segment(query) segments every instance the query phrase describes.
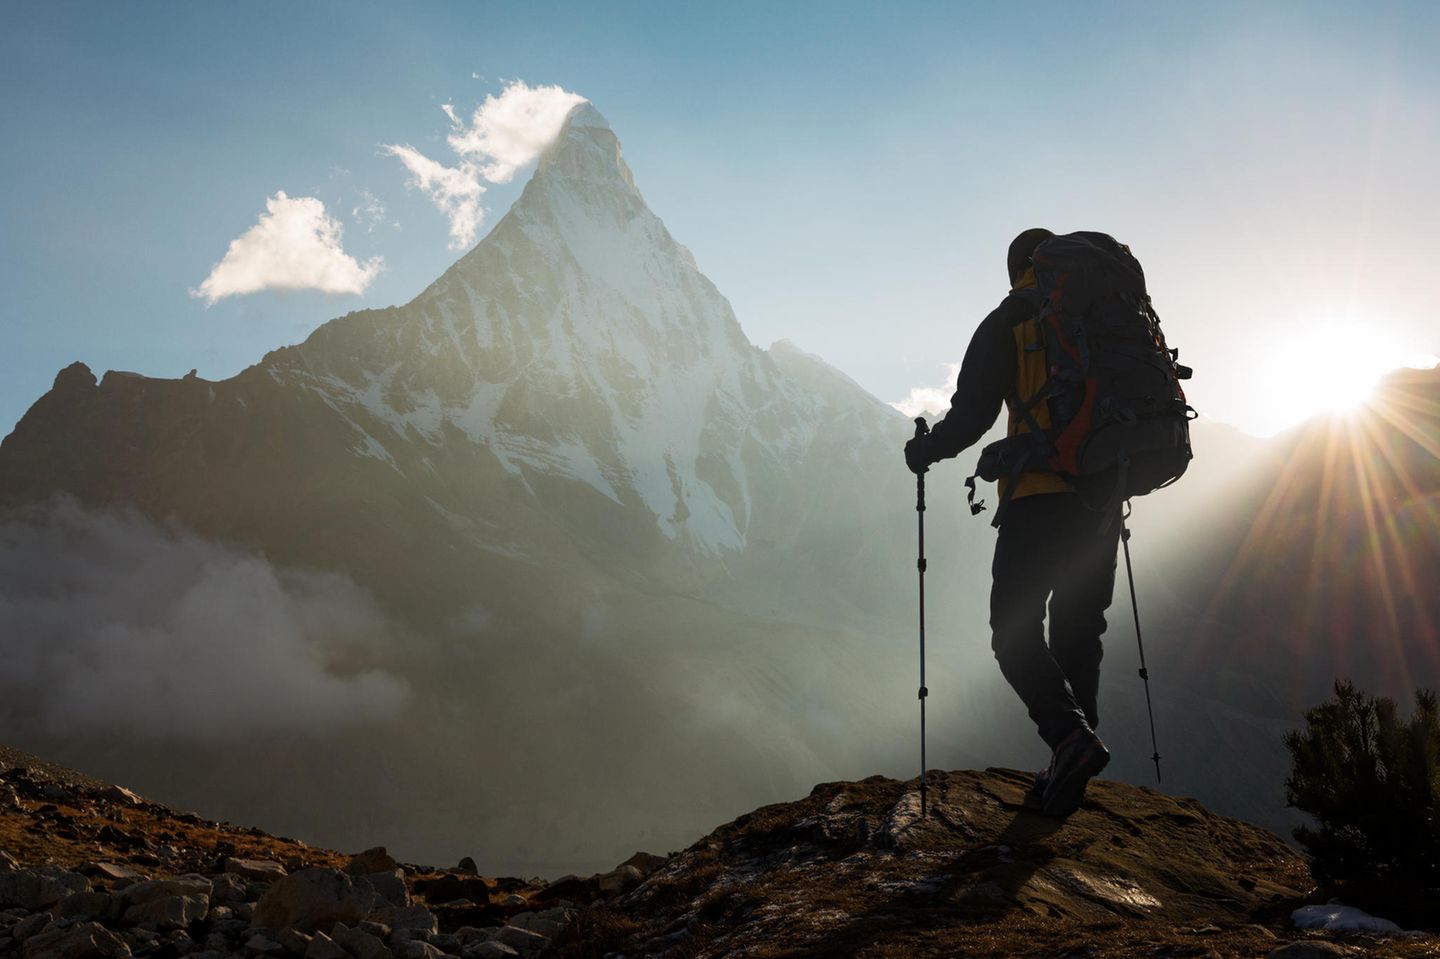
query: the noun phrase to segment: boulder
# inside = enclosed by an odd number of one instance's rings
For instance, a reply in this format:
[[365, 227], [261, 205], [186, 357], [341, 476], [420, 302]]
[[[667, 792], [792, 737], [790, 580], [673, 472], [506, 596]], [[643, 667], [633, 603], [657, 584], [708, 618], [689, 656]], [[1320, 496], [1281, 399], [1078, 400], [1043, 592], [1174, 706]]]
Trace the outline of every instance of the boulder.
[[143, 800], [135, 793], [123, 787], [117, 785], [113, 785], [100, 791], [96, 794], [97, 798], [119, 805], [132, 806], [140, 805]]
[[121, 896], [95, 891], [72, 894], [59, 901], [55, 908], [58, 917], [79, 917], [104, 921], [112, 921], [118, 919], [124, 912], [124, 902]]
[[262, 860], [227, 858], [223, 864], [223, 872], [240, 876], [247, 879], [263, 881], [272, 881], [287, 876], [287, 871], [280, 863], [268, 860]]
[[514, 926], [508, 925], [500, 929], [494, 940], [510, 947], [521, 955], [529, 955], [539, 951], [549, 944], [549, 938], [534, 932]]
[[369, 915], [379, 897], [367, 882], [357, 883], [349, 876], [335, 869], [315, 867], [295, 872], [274, 882], [256, 904], [252, 917], [254, 924], [273, 929], [296, 928], [303, 932], [312, 932], [321, 927], [333, 924], [358, 922]]
[[91, 891], [91, 884], [85, 877], [52, 865], [32, 868], [0, 873], [0, 907], [17, 906], [31, 911], [47, 908], [66, 896], [79, 892]]
[[279, 931], [275, 938], [285, 949], [289, 954], [297, 956], [303, 956], [307, 953], [313, 937], [292, 928]]
[[32, 936], [44, 930], [51, 920], [50, 914], [41, 912], [31, 915], [21, 920], [13, 926], [10, 932], [13, 939], [17, 942], [23, 942]]
[[361, 880], [368, 883], [386, 905], [404, 908], [412, 903], [401, 871], [397, 869], [392, 871], [373, 873], [358, 877], [357, 882]]
[[304, 959], [350, 959], [350, 954], [334, 940], [323, 932], [316, 932], [312, 938], [304, 954]]
[[461, 859], [456, 868], [455, 872], [474, 876], [479, 874], [478, 866], [472, 857], [466, 856]]
[[80, 866], [77, 871], [87, 876], [115, 881], [123, 880], [132, 882], [145, 880], [145, 876], [125, 865], [107, 862], [89, 862]]
[[636, 866], [630, 865], [623, 865], [611, 871], [600, 875], [596, 877], [597, 886], [602, 896], [617, 896], [633, 890], [644, 880], [644, 876]]
[[246, 941], [244, 949], [246, 957], [276, 957], [284, 955], [286, 951], [283, 945], [277, 941], [263, 934], [256, 933]]
[[96, 922], [85, 922], [74, 925], [45, 930], [27, 939], [22, 948], [23, 959], [101, 959], [131, 955], [131, 950], [122, 938]]
[[204, 918], [209, 910], [209, 897], [204, 895], [174, 895], [149, 899], [127, 909], [124, 914], [125, 922], [132, 925], [143, 925], [157, 929], [174, 929], [183, 928]]
[[143, 904], [155, 900], [176, 897], [190, 897], [203, 898], [208, 901], [211, 896], [213, 888], [212, 882], [204, 877], [192, 875], [169, 879], [158, 879], [134, 883], [124, 888], [120, 893], [126, 904], [131, 906]]
[[[0, 872], [9, 872], [19, 870], [20, 866], [19, 862], [7, 852], [0, 848]], [[3, 806], [3, 801], [0, 801], [0, 806]]]
[[240, 877], [229, 873], [224, 873], [213, 876], [211, 898], [218, 903], [230, 904], [243, 903], [249, 901], [248, 889], [250, 885]]
[[[389, 906], [376, 910], [372, 918], [390, 927], [393, 935], [400, 932], [423, 933], [422, 939], [438, 932], [438, 920], [434, 913], [423, 905], [413, 904], [405, 907]], [[405, 938], [417, 938], [413, 935]]]
[[380, 872], [388, 872], [396, 869], [399, 865], [387, 852], [385, 847], [377, 846], [355, 855], [351, 857], [346, 866], [344, 871], [353, 875], [363, 875]]
[[498, 941], [492, 940], [486, 940], [466, 946], [462, 954], [463, 959], [505, 959], [521, 955], [515, 949]]
[[445, 954], [439, 949], [429, 943], [419, 939], [414, 939], [400, 942], [391, 949], [396, 959], [441, 959]]
[[536, 933], [552, 939], [567, 927], [575, 915], [574, 911], [561, 907], [535, 912], [520, 912], [510, 918], [509, 925]]
[[381, 939], [365, 931], [350, 928], [338, 922], [331, 930], [329, 935], [335, 943], [341, 946], [355, 959], [390, 959], [392, 953]]

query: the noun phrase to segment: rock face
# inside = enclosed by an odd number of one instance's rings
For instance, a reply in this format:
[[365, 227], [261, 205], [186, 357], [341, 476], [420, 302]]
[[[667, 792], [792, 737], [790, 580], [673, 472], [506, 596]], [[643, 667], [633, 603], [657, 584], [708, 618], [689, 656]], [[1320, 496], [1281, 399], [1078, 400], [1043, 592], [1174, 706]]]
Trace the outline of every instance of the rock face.
[[920, 818], [918, 783], [879, 778], [822, 785], [801, 802], [766, 807], [723, 827], [662, 866], [634, 891], [601, 908], [624, 923], [596, 916], [577, 925], [571, 954], [649, 955], [683, 947], [685, 956], [856, 955], [867, 949], [885, 955], [1059, 955], [1102, 938], [1119, 956], [1128, 944], [1185, 941], [1229, 954], [1263, 954], [1275, 945], [1273, 934], [1255, 925], [1283, 914], [1310, 884], [1308, 869], [1281, 840], [1257, 827], [1213, 815], [1191, 800], [1176, 799], [1117, 783], [1096, 782], [1082, 809], [1064, 823], [1041, 816], [1022, 806], [1031, 776], [1007, 770], [929, 774], [929, 816]]

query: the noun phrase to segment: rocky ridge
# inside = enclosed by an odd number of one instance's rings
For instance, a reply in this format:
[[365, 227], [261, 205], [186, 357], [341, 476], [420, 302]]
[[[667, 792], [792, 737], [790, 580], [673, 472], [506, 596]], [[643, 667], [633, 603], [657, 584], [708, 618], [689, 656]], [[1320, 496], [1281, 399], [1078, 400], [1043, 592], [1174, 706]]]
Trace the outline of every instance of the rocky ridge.
[[529, 955], [545, 950], [585, 904], [635, 888], [663, 859], [641, 853], [606, 874], [555, 881], [480, 876], [472, 859], [448, 870], [396, 862], [381, 846], [351, 856], [165, 807], [120, 786], [107, 784], [0, 746], [0, 956], [17, 955], [29, 959], [81, 959], [133, 956], [227, 959], [231, 957], [304, 957], [310, 959], [438, 959], [445, 955], [474, 959]]

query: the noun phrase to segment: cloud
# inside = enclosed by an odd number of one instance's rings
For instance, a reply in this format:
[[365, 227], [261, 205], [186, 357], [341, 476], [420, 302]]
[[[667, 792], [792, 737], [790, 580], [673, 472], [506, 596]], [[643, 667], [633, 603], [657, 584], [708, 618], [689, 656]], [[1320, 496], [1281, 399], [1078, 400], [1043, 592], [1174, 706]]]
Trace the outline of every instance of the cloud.
[[226, 253], [198, 288], [190, 291], [192, 296], [205, 299], [209, 306], [223, 298], [271, 289], [314, 289], [329, 293], [363, 293], [383, 268], [383, 258], [377, 256], [361, 264], [344, 252], [341, 242], [342, 225], [326, 213], [323, 202], [313, 197], [290, 198], [281, 190], [266, 201], [266, 210], [255, 225], [231, 242]]
[[322, 734], [393, 717], [409, 695], [405, 682], [373, 664], [379, 652], [394, 643], [392, 626], [366, 593], [341, 575], [275, 567], [262, 557], [213, 543], [176, 527], [162, 527], [137, 515], [94, 513], [65, 500], [44, 516], [0, 523], [0, 702], [9, 722], [29, 720], [60, 736], [89, 731], [206, 743], [233, 742], [264, 733]]
[[386, 215], [386, 210], [382, 202], [367, 190], [362, 190], [359, 199], [353, 207], [351, 212], [352, 218], [366, 228], [367, 232], [372, 232], [384, 219]]
[[571, 109], [587, 99], [555, 85], [532, 87], [518, 80], [507, 83], [499, 96], [487, 95], [466, 124], [450, 102], [440, 105], [453, 127], [447, 142], [460, 161], [452, 167], [431, 159], [409, 145], [386, 144], [381, 151], [399, 158], [411, 174], [411, 183], [421, 189], [450, 221], [451, 249], [462, 249], [472, 244], [485, 215], [479, 201], [486, 189], [481, 182], [508, 183], [520, 168], [535, 160], [559, 133]]
[[938, 386], [912, 388], [906, 398], [888, 404], [910, 417], [930, 413], [943, 412], [949, 409], [951, 397], [954, 391], [961, 364], [957, 362], [944, 364], [947, 380]]
[[430, 159], [409, 145], [386, 145], [382, 151], [400, 159], [411, 175], [411, 183], [423, 191], [450, 222], [451, 249], [464, 249], [472, 244], [483, 218], [480, 200], [486, 189], [480, 182], [479, 172], [474, 164], [464, 162], [458, 167], [448, 167]]

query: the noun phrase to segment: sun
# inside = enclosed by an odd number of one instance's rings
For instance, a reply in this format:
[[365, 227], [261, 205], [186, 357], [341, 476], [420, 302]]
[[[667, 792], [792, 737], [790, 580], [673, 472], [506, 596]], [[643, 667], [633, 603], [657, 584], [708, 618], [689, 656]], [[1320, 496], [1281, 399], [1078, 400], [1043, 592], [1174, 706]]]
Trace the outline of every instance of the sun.
[[1276, 342], [1266, 364], [1268, 382], [1261, 386], [1269, 432], [1278, 432], [1318, 415], [1343, 415], [1361, 408], [1373, 395], [1378, 384], [1388, 373], [1405, 366], [1428, 368], [1436, 366], [1438, 358], [1409, 351], [1392, 333], [1359, 320], [1327, 319], [1310, 324]]

